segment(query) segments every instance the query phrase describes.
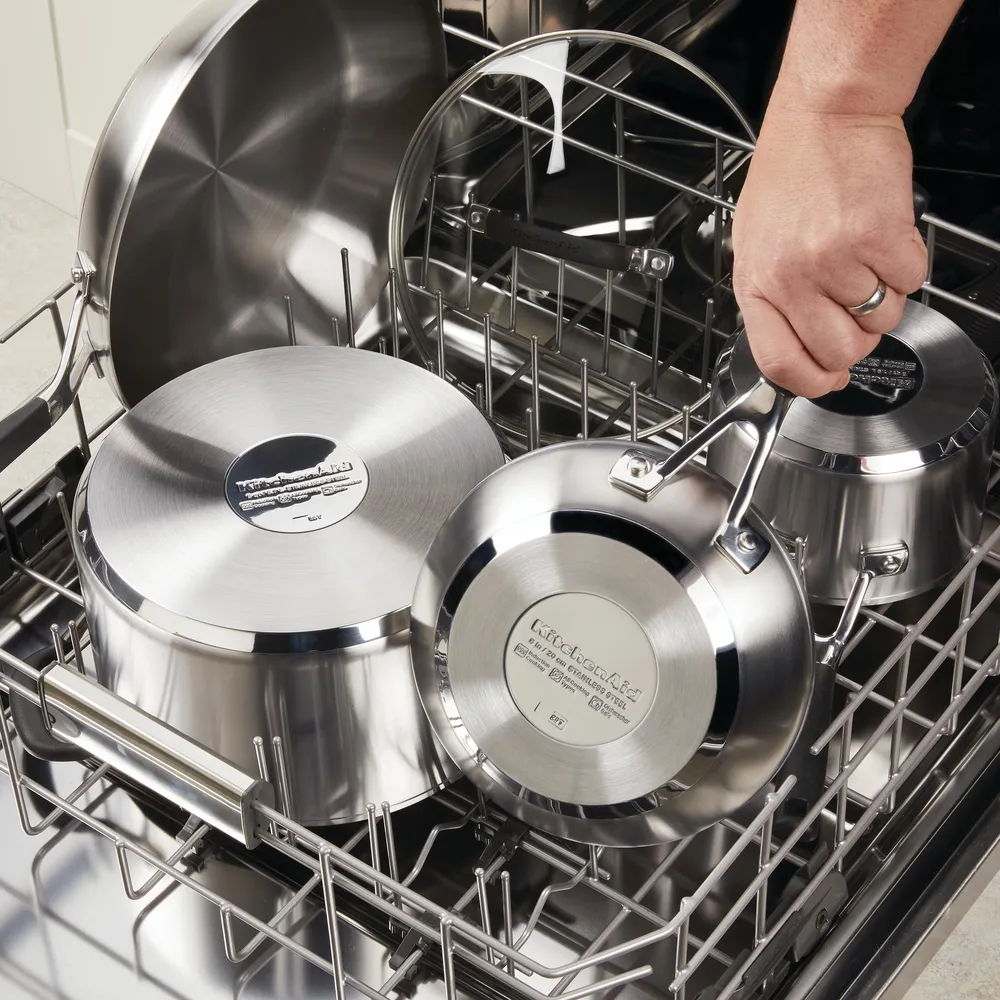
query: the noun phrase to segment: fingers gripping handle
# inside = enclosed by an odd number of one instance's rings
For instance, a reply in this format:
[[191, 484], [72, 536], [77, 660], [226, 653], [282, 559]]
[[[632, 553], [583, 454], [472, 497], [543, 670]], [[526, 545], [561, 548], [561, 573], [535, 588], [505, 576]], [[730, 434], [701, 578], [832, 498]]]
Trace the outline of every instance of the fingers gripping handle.
[[661, 279], [668, 277], [672, 270], [674, 261], [672, 255], [662, 250], [618, 244], [587, 237], [574, 236], [556, 229], [523, 222], [515, 216], [474, 203], [469, 209], [468, 222], [472, 230], [505, 245], [587, 266], [592, 266], [614, 272], [632, 271], [641, 275]]
[[750, 573], [769, 552], [769, 542], [747, 524], [746, 516], [766, 461], [771, 452], [781, 424], [794, 397], [762, 377], [753, 387], [739, 397], [680, 448], [665, 460], [656, 463], [635, 449], [626, 452], [609, 473], [611, 484], [645, 500], [652, 500], [673, 476], [734, 423], [744, 423], [755, 430], [757, 441], [746, 470], [737, 485], [725, 519], [714, 542], [743, 572]]

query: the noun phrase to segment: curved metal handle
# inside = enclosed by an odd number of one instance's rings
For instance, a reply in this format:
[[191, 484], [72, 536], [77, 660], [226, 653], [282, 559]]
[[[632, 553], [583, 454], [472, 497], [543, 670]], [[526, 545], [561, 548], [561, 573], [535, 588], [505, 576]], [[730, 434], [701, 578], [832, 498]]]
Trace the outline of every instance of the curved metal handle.
[[468, 225], [473, 231], [506, 245], [584, 265], [619, 272], [629, 271], [645, 276], [664, 280], [673, 270], [674, 259], [671, 254], [663, 250], [612, 243], [588, 237], [573, 236], [556, 229], [523, 222], [515, 216], [477, 204], [471, 204], [468, 213]]
[[610, 474], [611, 484], [644, 500], [651, 500], [675, 474], [734, 423], [750, 425], [756, 432], [757, 441], [746, 469], [737, 486], [725, 519], [716, 536], [715, 543], [745, 573], [751, 572], [769, 552], [769, 542], [746, 523], [746, 515], [765, 463], [771, 452], [782, 421], [795, 397], [762, 377], [754, 386], [735, 400], [667, 459], [655, 463], [637, 450], [630, 450], [617, 461]]
[[78, 346], [82, 335], [83, 319], [90, 293], [90, 284], [95, 268], [86, 253], [79, 251], [76, 256], [76, 264], [72, 271], [73, 280], [80, 286], [74, 300], [66, 337], [58, 367], [51, 379], [28, 399], [0, 420], [0, 471], [6, 468], [47, 431], [70, 407], [77, 394], [84, 375], [92, 360], [92, 351], [78, 352]]

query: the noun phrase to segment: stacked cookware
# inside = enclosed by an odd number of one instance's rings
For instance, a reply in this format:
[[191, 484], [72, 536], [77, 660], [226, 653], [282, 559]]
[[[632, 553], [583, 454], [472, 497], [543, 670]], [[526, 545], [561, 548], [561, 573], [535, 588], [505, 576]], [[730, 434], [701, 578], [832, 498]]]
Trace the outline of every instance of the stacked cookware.
[[[446, 371], [443, 296], [430, 323], [413, 299], [428, 283], [409, 280], [403, 248], [439, 149], [445, 113], [482, 77], [550, 72], [569, 36], [489, 57], [445, 90], [441, 35], [431, 0], [394, 0], [393, 30], [406, 34], [405, 59], [386, 44], [386, 17], [354, 3], [207, 3], [152, 56], [125, 93], [98, 148], [85, 199], [76, 302], [61, 366], [49, 384], [0, 424], [0, 458], [7, 462], [64, 412], [89, 364], [97, 364], [128, 408], [90, 462], [74, 501], [72, 536], [100, 684], [238, 766], [273, 780], [286, 814], [309, 825], [358, 821], [374, 803], [401, 809], [463, 775], [510, 814], [554, 835], [592, 844], [639, 847], [687, 836], [739, 811], [773, 781], [817, 711], [861, 606], [920, 594], [960, 568], [979, 535], [998, 410], [991, 367], [960, 329], [918, 302], [853, 374], [850, 386], [821, 400], [792, 399], [761, 377], [744, 336], [730, 337], [712, 379], [714, 418], [673, 450], [637, 438], [582, 438], [545, 448], [529, 426], [527, 453], [507, 464], [496, 434], [489, 366], [495, 304], [481, 320], [487, 384], [465, 385]], [[626, 274], [637, 342], [649, 297], [658, 319], [674, 259], [660, 245], [583, 235], [468, 198], [461, 235], [551, 266], [531, 272], [535, 301], [546, 301], [545, 273], [564, 281], [569, 262], [581, 288], [607, 287], [604, 366], [608, 368], [614, 276]], [[386, 279], [391, 254], [416, 363], [348, 346]], [[810, 602], [844, 605], [835, 634], [816, 636]], [[329, 60], [343, 76], [379, 65], [379, 88], [333, 87]], [[259, 44], [297, 43], [295, 66], [259, 58]], [[293, 116], [285, 103], [319, 82], [316, 104]], [[515, 346], [516, 283], [511, 280], [505, 344]], [[343, 295], [330, 291], [329, 260], [340, 260]], [[643, 58], [680, 59], [646, 42]], [[471, 250], [465, 304], [453, 312], [470, 318]], [[392, 129], [376, 124], [386, 108], [399, 118]]]

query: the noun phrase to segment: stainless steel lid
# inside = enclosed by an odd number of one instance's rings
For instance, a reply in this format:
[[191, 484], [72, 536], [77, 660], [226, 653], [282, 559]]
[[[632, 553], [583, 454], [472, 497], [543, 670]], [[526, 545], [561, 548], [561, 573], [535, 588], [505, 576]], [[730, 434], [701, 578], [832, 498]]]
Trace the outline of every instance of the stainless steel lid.
[[302, 346], [262, 350], [222, 360], [188, 373], [152, 393], [118, 422], [93, 460], [76, 500], [80, 547], [111, 591], [143, 618], [178, 634], [228, 648], [283, 651], [343, 647], [408, 627], [410, 603], [423, 556], [440, 525], [471, 488], [504, 462], [500, 447], [484, 417], [461, 393], [425, 370], [387, 356], [345, 348]]
[[[983, 428], [982, 415], [990, 412], [996, 384], [980, 351], [957, 325], [936, 311], [915, 301], [908, 301], [900, 326], [882, 338], [873, 352], [853, 369], [849, 387], [816, 400], [801, 398], [794, 400], [779, 433], [773, 454], [834, 468], [841, 460], [864, 472], [898, 472], [924, 465], [963, 444], [965, 436], [978, 434]], [[744, 336], [733, 347], [727, 370], [717, 377], [720, 407], [747, 390], [761, 377]]]

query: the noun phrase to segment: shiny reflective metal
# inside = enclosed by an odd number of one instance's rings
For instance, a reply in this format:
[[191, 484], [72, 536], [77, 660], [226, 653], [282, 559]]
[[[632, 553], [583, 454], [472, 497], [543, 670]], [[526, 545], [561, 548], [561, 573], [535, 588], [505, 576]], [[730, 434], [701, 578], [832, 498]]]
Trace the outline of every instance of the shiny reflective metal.
[[[915, 388], [893, 388], [891, 371], [883, 382], [858, 388], [874, 401], [870, 412], [850, 413], [831, 396], [820, 402], [799, 398], [792, 405], [758, 483], [754, 502], [782, 538], [804, 542], [803, 572], [810, 596], [821, 602], [845, 603], [866, 555], [902, 545], [907, 549], [906, 565], [871, 582], [865, 601], [873, 605], [912, 596], [930, 588], [960, 569], [978, 537], [982, 520], [998, 407], [996, 379], [979, 350], [955, 324], [929, 307], [909, 301], [901, 324], [888, 338], [906, 346], [912, 359]], [[722, 356], [713, 381], [713, 409], [718, 413], [760, 377], [745, 338], [737, 338]], [[749, 431], [736, 425], [709, 447], [708, 466], [731, 482], [738, 482], [755, 442]]]
[[336, 275], [342, 249], [350, 250], [353, 314], [364, 317], [386, 280], [389, 204], [393, 183], [409, 137], [445, 83], [444, 44], [434, 0], [381, 0], [371, 3], [326, 0], [211, 0], [200, 5], [164, 40], [134, 76], [108, 122], [95, 154], [82, 206], [79, 243], [97, 265], [91, 288], [90, 334], [102, 371], [124, 404], [131, 405], [178, 374], [234, 353], [286, 343], [282, 295], [293, 299], [299, 343], [331, 343], [331, 316], [347, 329], [349, 308]]
[[[413, 688], [408, 647], [409, 602], [424, 551], [441, 523], [468, 490], [504, 461], [489, 424], [462, 395], [426, 371], [384, 355], [342, 348], [297, 346], [242, 354], [187, 373], [147, 397], [115, 426], [85, 474], [74, 505], [75, 544], [100, 679], [108, 688], [245, 769], [255, 769], [254, 737], [279, 740], [288, 764], [288, 813], [309, 824], [360, 819], [371, 801], [401, 806], [439, 789], [455, 773], [434, 743]], [[238, 485], [243, 502], [260, 520], [241, 513], [228, 493]]]
[[587, 15], [587, 0], [443, 0], [442, 4], [446, 21], [455, 21], [458, 14], [462, 17], [460, 23], [505, 46], [541, 32], [551, 32], [582, 27]]
[[[733, 491], [718, 479], [690, 466], [675, 474], [649, 504], [611, 483], [608, 470], [634, 457], [626, 445], [604, 440], [558, 446], [520, 458], [489, 478], [458, 507], [431, 547], [413, 599], [414, 670], [422, 701], [440, 741], [478, 787], [513, 814], [553, 834], [592, 843], [637, 847], [688, 835], [734, 812], [774, 775], [798, 733], [812, 686], [813, 639], [810, 614], [795, 570], [781, 545], [773, 542], [754, 571], [748, 575], [713, 543], [733, 501]], [[512, 698], [508, 635], [533, 607], [558, 595], [592, 595], [628, 612], [652, 649], [653, 686], [645, 716], [625, 735], [584, 746], [567, 743], [558, 727], [542, 726]], [[624, 653], [589, 668], [578, 659], [598, 642], [585, 604], [577, 615], [566, 613], [551, 664], [566, 673], [590, 671], [595, 695], [613, 705], [620, 703], [621, 678], [633, 678], [637, 667]], [[746, 519], [756, 534], [770, 540], [770, 531], [751, 508]], [[657, 464], [669, 455], [646, 445], [643, 453]], [[559, 702], [550, 694], [542, 703], [552, 713]]]
[[873, 312], [881, 305], [885, 298], [887, 289], [885, 282], [880, 278], [877, 287], [870, 297], [860, 304], [846, 307], [847, 311], [858, 317], [866, 316]]

